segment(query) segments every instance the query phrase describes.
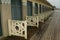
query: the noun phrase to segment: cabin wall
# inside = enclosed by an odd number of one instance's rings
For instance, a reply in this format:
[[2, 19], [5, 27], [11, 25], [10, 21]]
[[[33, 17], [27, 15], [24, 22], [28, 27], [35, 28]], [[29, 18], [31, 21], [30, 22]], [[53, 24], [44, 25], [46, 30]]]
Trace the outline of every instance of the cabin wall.
[[5, 1], [1, 0], [1, 15], [2, 19], [1, 17], [2, 22], [2, 26], [3, 36], [8, 36], [8, 19], [11, 19], [11, 6], [10, 1], [8, 2], [7, 0]]
[[22, 13], [23, 11], [23, 20], [25, 20], [27, 15], [27, 0], [22, 0], [22, 8], [23, 6], [22, 11], [23, 9]]
[[[4, 36], [8, 36], [8, 19], [12, 19], [11, 8], [11, 0], [1, 0], [0, 9], [1, 13], [1, 17], [2, 27], [3, 36], [6, 37]], [[28, 15], [27, 11], [27, 0], [26, 0], [22, 0], [22, 13], [23, 11], [22, 15], [23, 13], [22, 17], [24, 21], [26, 18], [27, 15], [28, 17], [27, 13]], [[32, 0], [28, 0], [29, 1], [31, 1], [33, 5], [32, 9], [33, 11], [33, 15], [35, 15], [35, 3], [38, 3], [38, 14], [40, 14], [39, 9], [39, 4], [47, 6], [51, 8], [53, 8], [51, 6], [47, 5], [46, 4], [41, 2], [42, 1]]]

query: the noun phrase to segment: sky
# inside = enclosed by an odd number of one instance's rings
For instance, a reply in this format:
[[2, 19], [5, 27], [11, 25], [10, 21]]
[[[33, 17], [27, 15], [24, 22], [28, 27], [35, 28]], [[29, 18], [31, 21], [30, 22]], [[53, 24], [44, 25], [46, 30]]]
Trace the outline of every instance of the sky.
[[46, 0], [49, 2], [53, 5], [57, 7], [55, 8], [60, 8], [60, 0]]

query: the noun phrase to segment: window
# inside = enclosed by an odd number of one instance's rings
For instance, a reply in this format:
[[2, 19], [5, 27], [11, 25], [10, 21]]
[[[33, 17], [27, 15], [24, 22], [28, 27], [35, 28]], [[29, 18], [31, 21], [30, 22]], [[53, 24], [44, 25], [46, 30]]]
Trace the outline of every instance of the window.
[[44, 10], [43, 10], [45, 13], [45, 7], [44, 5]]
[[1, 19], [1, 11], [0, 13], [0, 36], [2, 36], [2, 30]]
[[47, 10], [47, 5], [45, 8], [46, 12]]
[[11, 0], [11, 5], [12, 17], [13, 20], [22, 20], [22, 1], [20, 0]]
[[41, 3], [39, 6], [39, 11], [41, 14]]
[[35, 3], [35, 14], [38, 14], [38, 5], [39, 4]]
[[44, 5], [42, 5], [42, 12], [44, 12]]
[[28, 1], [27, 4], [27, 10], [28, 16], [32, 16], [32, 2]]
[[46, 11], [46, 5], [45, 7], [45, 13]]
[[1, 4], [1, 0], [0, 0], [0, 4]]

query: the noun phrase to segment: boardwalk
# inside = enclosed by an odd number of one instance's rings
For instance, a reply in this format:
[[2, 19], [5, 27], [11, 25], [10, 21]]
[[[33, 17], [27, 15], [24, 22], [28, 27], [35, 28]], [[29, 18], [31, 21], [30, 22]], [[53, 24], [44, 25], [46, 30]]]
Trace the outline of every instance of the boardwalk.
[[[50, 22], [47, 29], [47, 26], [46, 29], [44, 33], [42, 31], [42, 34], [39, 30], [30, 40], [60, 40], [60, 10], [55, 10], [54, 15], [53, 13], [53, 17], [51, 17], [52, 20]], [[44, 25], [44, 27], [46, 26], [48, 25]]]

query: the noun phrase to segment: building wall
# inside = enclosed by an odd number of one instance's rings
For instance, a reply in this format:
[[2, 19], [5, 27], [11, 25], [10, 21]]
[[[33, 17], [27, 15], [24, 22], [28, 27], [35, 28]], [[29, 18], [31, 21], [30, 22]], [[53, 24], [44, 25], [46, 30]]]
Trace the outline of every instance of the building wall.
[[[1, 3], [0, 5], [1, 7], [0, 11], [1, 9], [1, 16], [2, 18], [1, 17], [2, 22], [2, 26], [3, 36], [8, 36], [8, 19], [12, 19], [11, 8], [11, 0], [1, 0], [2, 5]], [[23, 14], [22, 12], [23, 16], [22, 14], [23, 20], [25, 20], [27, 15], [27, 0], [26, 0], [22, 0], [22, 4], [23, 10], [22, 8], [23, 12], [22, 10]], [[38, 8], [40, 3], [41, 4], [49, 7], [51, 6], [45, 5], [47, 4], [40, 2], [42, 1], [32, 0], [28, 0], [29, 1], [31, 1], [33, 5], [32, 11], [33, 9], [33, 15], [35, 15], [35, 10], [34, 12], [35, 8], [34, 6], [36, 2], [37, 4], [38, 2]], [[38, 14], [40, 14], [40, 12], [38, 10]], [[37, 9], [39, 10], [39, 8]]]
[[27, 0], [22, 0], [23, 12], [22, 10], [23, 14], [23, 18], [25, 21], [27, 14]]
[[[5, 1], [5, 2], [2, 0], [2, 4], [1, 4], [1, 16], [2, 17], [1, 20], [2, 20], [2, 31], [3, 31], [3, 36], [7, 36], [8, 35], [8, 19], [11, 19], [11, 4], [9, 2], [8, 3]], [[6, 3], [5, 3], [6, 2]]]
[[[33, 10], [33, 15], [35, 15], [35, 11], [34, 10], [35, 10], [35, 7], [34, 7], [35, 6], [35, 3], [38, 3], [38, 14], [40, 14], [40, 12], [39, 12], [39, 4], [44, 5], [44, 6], [47, 6], [47, 7], [52, 8], [52, 7], [42, 2], [41, 2], [41, 0], [39, 1], [38, 0], [28, 0], [29, 1], [32, 2], [33, 8], [32, 9]], [[27, 13], [27, 0], [23, 1], [23, 19], [26, 19], [26, 17], [28, 13]], [[25, 2], [25, 3], [24, 2]], [[24, 5], [25, 4], [25, 5]]]

